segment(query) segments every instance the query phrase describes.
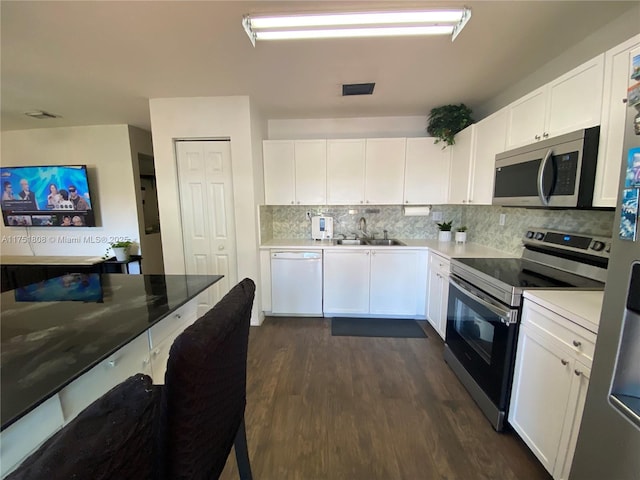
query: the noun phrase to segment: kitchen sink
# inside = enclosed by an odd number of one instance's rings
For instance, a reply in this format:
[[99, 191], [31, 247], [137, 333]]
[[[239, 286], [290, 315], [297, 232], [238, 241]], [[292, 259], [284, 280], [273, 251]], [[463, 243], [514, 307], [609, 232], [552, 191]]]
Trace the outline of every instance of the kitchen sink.
[[371, 246], [405, 246], [406, 244], [395, 239], [368, 239], [370, 240], [366, 240], [367, 244]]
[[393, 239], [338, 239], [333, 241], [335, 245], [339, 245], [374, 246], [404, 246], [405, 244], [397, 240]]
[[337, 245], [367, 245], [367, 241], [362, 239], [338, 239], [333, 242]]

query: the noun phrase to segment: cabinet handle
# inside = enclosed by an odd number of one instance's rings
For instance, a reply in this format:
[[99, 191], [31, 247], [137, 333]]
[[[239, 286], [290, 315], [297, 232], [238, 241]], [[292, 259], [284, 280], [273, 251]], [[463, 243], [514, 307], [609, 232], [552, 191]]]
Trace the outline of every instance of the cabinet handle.
[[157, 357], [159, 353], [159, 349], [156, 349], [152, 351], [152, 355], [153, 357]]
[[369, 200], [366, 200], [366, 203], [370, 203]]
[[300, 201], [295, 202], [298, 204], [300, 204]]
[[564, 367], [565, 366], [569, 363], [567, 360], [563, 359], [561, 359], [561, 363]]
[[365, 251], [365, 254], [368, 255], [371, 253], [369, 251]]
[[574, 342], [572, 342], [575, 347], [579, 347], [583, 344], [579, 341], [575, 340], [572, 341]]
[[582, 374], [582, 372], [581, 371], [576, 369], [575, 371], [574, 369], [574, 374], [577, 376], [581, 376]]
[[539, 140], [541, 139], [540, 135], [535, 135], [535, 140]]
[[473, 201], [474, 200], [470, 199], [469, 198], [468, 203], [472, 203]]
[[467, 203], [467, 200], [462, 200], [462, 203], [465, 204]]
[[293, 199], [290, 203], [293, 205], [294, 203]]
[[115, 367], [117, 362], [116, 361], [115, 359], [107, 361], [107, 364], [109, 368], [113, 368]]
[[218, 250], [224, 250], [225, 246], [224, 248], [224, 245], [219, 245], [218, 248]]
[[376, 252], [374, 251], [371, 252], [372, 255], [376, 255]]
[[549, 133], [545, 132], [544, 134], [543, 132], [543, 137], [546, 138], [548, 138], [549, 137]]
[[626, 104], [627, 102], [628, 104], [628, 98], [626, 97], [624, 98], [622, 98], [622, 103]]
[[408, 204], [410, 202], [407, 200], [404, 202]]
[[361, 199], [360, 201], [360, 204], [364, 203]]
[[176, 315], [175, 313], [175, 318], [178, 320], [182, 318], [181, 314], [177, 313]]
[[142, 363], [143, 363], [143, 366], [145, 366], [149, 364], [150, 363], [150, 359], [149, 358], [145, 358]]

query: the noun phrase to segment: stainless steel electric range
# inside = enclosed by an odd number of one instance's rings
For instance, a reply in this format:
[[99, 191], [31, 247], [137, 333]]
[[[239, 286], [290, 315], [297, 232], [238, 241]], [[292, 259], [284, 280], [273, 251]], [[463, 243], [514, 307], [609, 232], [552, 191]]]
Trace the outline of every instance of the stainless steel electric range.
[[527, 289], [567, 289], [604, 290], [611, 240], [610, 238], [535, 228], [530, 228], [523, 238], [524, 250], [521, 258], [464, 258], [452, 260], [448, 302], [445, 359], [497, 431], [503, 430], [507, 412], [513, 373], [523, 291]]

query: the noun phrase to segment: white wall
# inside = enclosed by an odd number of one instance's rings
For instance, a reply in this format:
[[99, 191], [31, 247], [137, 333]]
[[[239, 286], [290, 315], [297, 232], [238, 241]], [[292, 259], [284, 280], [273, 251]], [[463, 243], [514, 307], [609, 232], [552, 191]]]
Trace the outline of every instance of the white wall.
[[421, 137], [428, 136], [426, 131], [427, 123], [427, 114], [423, 116], [398, 116], [376, 117], [338, 118], [312, 119], [273, 119], [268, 121], [268, 139], [302, 139], [325, 138], [352, 138], [375, 137]]
[[163, 257], [161, 241], [161, 233], [145, 234], [145, 227], [144, 211], [142, 201], [138, 153], [153, 157], [153, 150], [151, 133], [136, 127], [129, 126], [129, 137], [131, 149], [131, 154], [133, 177], [137, 208], [138, 226], [138, 234], [140, 249], [142, 256], [142, 272], [146, 274], [160, 274], [164, 273]]
[[[236, 225], [238, 279], [248, 277], [254, 280], [259, 289], [259, 283], [257, 204], [263, 200], [256, 197], [256, 185], [263, 183], [261, 171], [256, 171], [256, 165], [262, 161], [253, 157], [258, 154], [252, 145], [259, 136], [257, 127], [252, 132], [251, 110], [249, 96], [227, 97], [161, 98], [150, 100], [150, 111], [162, 233], [165, 272], [169, 274], [181, 274], [185, 273], [184, 252], [180, 218], [180, 205], [174, 142], [178, 139], [201, 139], [230, 138]], [[255, 301], [252, 315], [252, 324], [260, 324], [260, 307]], [[256, 299], [261, 297], [257, 291]]]
[[11, 243], [10, 238], [27, 233], [25, 228], [0, 226], [0, 232], [3, 241], [0, 245], [2, 255], [73, 255], [102, 256], [106, 251], [107, 245], [99, 240], [94, 243], [84, 241], [86, 237], [127, 237], [137, 242], [139, 238], [129, 134], [127, 125], [31, 129], [1, 132], [1, 142], [2, 166], [56, 165], [87, 164], [92, 203], [98, 227], [73, 227], [72, 231], [64, 227], [29, 228], [29, 233], [34, 236], [43, 236], [47, 240], [43, 243], [18, 243]]
[[[477, 121], [494, 112], [541, 86], [602, 53], [636, 35], [640, 32], [640, 1], [635, 7], [616, 19], [592, 33], [581, 41], [550, 61], [532, 74], [503, 91], [497, 96], [481, 105], [474, 106], [474, 117]], [[545, 35], [552, 35], [552, 32], [544, 32]]]

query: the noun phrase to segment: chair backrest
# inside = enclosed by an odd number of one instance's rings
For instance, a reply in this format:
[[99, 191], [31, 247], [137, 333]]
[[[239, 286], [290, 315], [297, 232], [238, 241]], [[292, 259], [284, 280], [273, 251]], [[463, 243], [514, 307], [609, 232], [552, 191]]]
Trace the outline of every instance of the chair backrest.
[[244, 279], [227, 293], [220, 302], [177, 337], [170, 350], [162, 396], [159, 421], [161, 466], [159, 475], [172, 480], [218, 478], [223, 469], [239, 426], [243, 418], [246, 401], [246, 372], [249, 326], [256, 285], [249, 279]]
[[152, 380], [148, 375], [136, 374], [115, 387], [91, 404], [66, 426], [47, 441], [8, 476], [7, 480], [59, 479], [126, 480], [151, 480], [154, 466], [153, 455], [154, 451], [153, 428], [158, 402], [159, 391], [153, 388]]

